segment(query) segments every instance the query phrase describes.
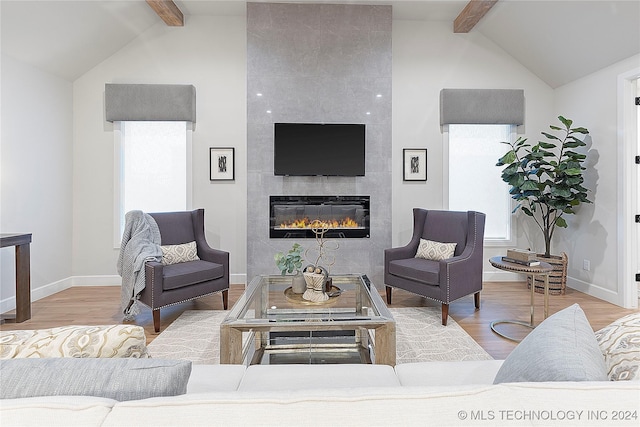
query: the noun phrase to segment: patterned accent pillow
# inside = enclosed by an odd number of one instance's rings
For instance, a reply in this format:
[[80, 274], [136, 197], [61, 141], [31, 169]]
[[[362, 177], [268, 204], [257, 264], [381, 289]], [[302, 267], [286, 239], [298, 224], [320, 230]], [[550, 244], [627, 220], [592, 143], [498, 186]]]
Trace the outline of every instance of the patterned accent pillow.
[[0, 359], [27, 358], [71, 357], [80, 358], [146, 358], [150, 357], [147, 350], [145, 332], [141, 326], [129, 325], [81, 326], [73, 325], [40, 330], [0, 331]]
[[608, 377], [610, 381], [625, 380], [631, 380], [640, 381], [640, 313], [633, 313], [617, 320], [594, 333], [604, 356], [608, 371]]
[[198, 260], [200, 259], [197, 254], [197, 250], [196, 241], [178, 245], [166, 245], [161, 247], [163, 255], [162, 260], [162, 264], [165, 265], [175, 264], [185, 262]]
[[415, 258], [420, 258], [437, 261], [447, 259], [453, 257], [453, 256], [457, 243], [444, 243], [432, 241], [424, 239], [420, 239], [420, 243], [416, 253]]

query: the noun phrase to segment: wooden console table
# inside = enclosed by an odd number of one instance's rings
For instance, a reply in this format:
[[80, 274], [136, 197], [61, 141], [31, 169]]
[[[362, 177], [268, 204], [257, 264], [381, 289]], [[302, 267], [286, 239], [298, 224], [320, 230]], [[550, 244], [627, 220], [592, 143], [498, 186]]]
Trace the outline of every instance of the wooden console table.
[[0, 236], [0, 247], [4, 247], [15, 246], [16, 280], [16, 306], [15, 315], [1, 315], [2, 322], [13, 320], [17, 323], [23, 322], [31, 318], [30, 291], [30, 244], [32, 237], [31, 233], [26, 234], [2, 233]]
[[489, 259], [490, 264], [494, 267], [501, 270], [518, 273], [522, 273], [531, 276], [532, 280], [530, 302], [530, 323], [516, 320], [498, 320], [491, 322], [490, 326], [493, 332], [503, 337], [513, 341], [521, 341], [496, 330], [495, 325], [504, 323], [509, 324], [514, 324], [524, 326], [531, 329], [535, 328], [534, 321], [534, 300], [535, 280], [536, 276], [544, 276], [544, 318], [546, 319], [548, 315], [549, 279], [548, 275], [553, 270], [553, 266], [549, 263], [543, 262], [535, 266], [527, 266], [503, 261], [501, 256], [496, 256]]

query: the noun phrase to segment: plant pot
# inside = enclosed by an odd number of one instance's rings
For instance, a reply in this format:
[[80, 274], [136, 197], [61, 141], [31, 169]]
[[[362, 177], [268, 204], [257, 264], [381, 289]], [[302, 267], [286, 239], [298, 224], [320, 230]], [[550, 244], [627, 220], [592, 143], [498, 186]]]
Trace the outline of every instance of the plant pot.
[[305, 291], [307, 286], [305, 280], [304, 276], [300, 273], [298, 272], [297, 274], [292, 277], [292, 292], [296, 294], [303, 294]]
[[[560, 256], [554, 255], [547, 257], [542, 254], [536, 254], [536, 259], [540, 261], [546, 262], [552, 265], [553, 269], [549, 274], [549, 295], [565, 295], [567, 272], [568, 258], [564, 251]], [[544, 293], [544, 276], [536, 276], [535, 291], [537, 293]], [[531, 278], [529, 275], [527, 279], [528, 288], [530, 289], [531, 283]]]

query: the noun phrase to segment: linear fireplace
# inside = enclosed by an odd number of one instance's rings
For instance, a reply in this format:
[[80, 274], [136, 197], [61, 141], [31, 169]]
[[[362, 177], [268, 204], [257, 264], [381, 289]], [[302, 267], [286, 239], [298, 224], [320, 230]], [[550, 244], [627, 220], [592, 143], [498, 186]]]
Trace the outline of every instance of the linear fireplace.
[[319, 226], [328, 229], [323, 237], [334, 238], [369, 238], [370, 230], [369, 222], [370, 196], [270, 196], [270, 238], [315, 238], [314, 228]]

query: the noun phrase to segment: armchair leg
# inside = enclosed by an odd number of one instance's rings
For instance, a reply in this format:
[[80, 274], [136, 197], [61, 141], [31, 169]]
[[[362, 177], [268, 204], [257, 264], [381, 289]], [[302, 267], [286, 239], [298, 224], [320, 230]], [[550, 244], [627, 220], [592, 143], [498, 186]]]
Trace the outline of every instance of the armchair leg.
[[156, 333], [160, 332], [160, 309], [155, 309], [157, 310], [152, 310], [153, 317], [154, 329]]
[[474, 299], [475, 307], [476, 309], [480, 309], [480, 292], [476, 292], [474, 295]]
[[228, 309], [228, 288], [227, 290], [223, 290], [222, 293], [223, 309], [226, 310]]
[[444, 304], [443, 302], [442, 307], [442, 325], [445, 326], [447, 325], [448, 314], [449, 308], [449, 304]]
[[389, 286], [385, 286], [387, 304], [390, 305], [392, 300], [392, 288]]

